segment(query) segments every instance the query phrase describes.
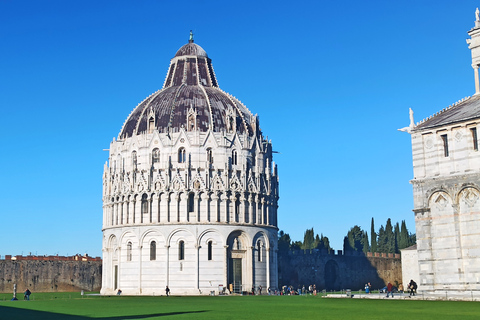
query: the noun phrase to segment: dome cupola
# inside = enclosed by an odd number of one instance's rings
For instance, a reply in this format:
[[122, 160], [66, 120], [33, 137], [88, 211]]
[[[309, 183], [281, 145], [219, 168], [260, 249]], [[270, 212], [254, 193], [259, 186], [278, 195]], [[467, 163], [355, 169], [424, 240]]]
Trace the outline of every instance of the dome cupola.
[[182, 127], [187, 131], [192, 131], [235, 132], [252, 136], [256, 134], [257, 128], [255, 118], [249, 110], [237, 99], [219, 88], [211, 61], [206, 52], [202, 47], [194, 43], [192, 32], [189, 42], [180, 48], [171, 60], [163, 88], [149, 96], [134, 109], [127, 119], [120, 132], [119, 138], [124, 139], [141, 133], [150, 132], [155, 129], [162, 133], [170, 133], [179, 132]]

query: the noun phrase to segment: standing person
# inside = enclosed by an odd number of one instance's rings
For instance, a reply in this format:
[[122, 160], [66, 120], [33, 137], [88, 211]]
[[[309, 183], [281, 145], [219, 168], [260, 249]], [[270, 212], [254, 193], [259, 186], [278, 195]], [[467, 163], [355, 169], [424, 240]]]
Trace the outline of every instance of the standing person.
[[393, 285], [389, 282], [388, 281], [387, 288], [387, 297], [386, 295], [387, 299], [391, 293], [392, 298], [394, 297], [393, 293], [392, 289], [393, 291]]
[[255, 289], [253, 285], [252, 288], [252, 295], [255, 295]]
[[31, 291], [27, 288], [24, 293], [24, 300], [29, 300], [30, 294], [31, 296]]
[[409, 292], [410, 293], [409, 296], [415, 296], [415, 291], [416, 293], [417, 285], [416, 283], [412, 278], [408, 286]]
[[168, 286], [167, 285], [165, 290], [166, 294], [167, 298], [168, 297], [170, 292], [170, 290]]
[[369, 283], [368, 283], [366, 284], [365, 285], [365, 292], [366, 294], [370, 294], [370, 290]]
[[263, 294], [262, 293], [262, 287], [260, 284], [259, 289], [259, 295]]

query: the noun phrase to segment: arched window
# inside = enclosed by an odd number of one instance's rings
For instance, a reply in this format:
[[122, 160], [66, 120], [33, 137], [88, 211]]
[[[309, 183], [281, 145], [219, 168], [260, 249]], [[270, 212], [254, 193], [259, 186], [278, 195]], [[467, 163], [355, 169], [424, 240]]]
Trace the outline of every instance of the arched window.
[[142, 196], [141, 205], [141, 211], [142, 215], [145, 214], [147, 214], [149, 212], [148, 207], [148, 198], [147, 194], [143, 194]]
[[148, 123], [148, 131], [149, 133], [153, 133], [153, 132], [155, 128], [155, 121], [153, 117], [150, 117]]
[[186, 153], [184, 148], [180, 148], [178, 151], [178, 163], [185, 163], [186, 161]]
[[232, 152], [232, 165], [237, 165], [237, 152], [238, 151], [234, 150]]
[[208, 244], [208, 260], [211, 261], [212, 259], [212, 250], [213, 245], [212, 241], [209, 241]]
[[238, 197], [238, 195], [235, 199], [235, 218], [236, 222], [239, 222], [240, 206], [240, 201]]
[[185, 246], [184, 242], [183, 240], [179, 242], [178, 251], [178, 260], [184, 260]]
[[155, 241], [151, 241], [150, 246], [150, 260], [152, 261], [156, 260], [156, 243]]
[[155, 148], [152, 152], [152, 163], [159, 163], [160, 161], [160, 152], [158, 148]]
[[211, 148], [208, 148], [207, 151], [207, 162], [210, 164], [214, 163], [213, 162], [213, 153]]
[[127, 261], [132, 261], [132, 244], [133, 243], [129, 242], [127, 244]]
[[194, 212], [194, 207], [195, 203], [194, 198], [194, 193], [190, 193], [188, 197], [188, 212]]
[[138, 169], [137, 168], [137, 153], [138, 152], [134, 151], [132, 153], [132, 165], [134, 170]]
[[258, 261], [262, 261], [262, 245], [261, 241], [258, 241], [257, 244], [258, 257]]

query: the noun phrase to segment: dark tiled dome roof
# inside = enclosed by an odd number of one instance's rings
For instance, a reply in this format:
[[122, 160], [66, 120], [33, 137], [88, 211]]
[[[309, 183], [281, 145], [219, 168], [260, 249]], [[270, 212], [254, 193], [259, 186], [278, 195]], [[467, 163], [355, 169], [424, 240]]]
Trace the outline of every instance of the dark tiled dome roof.
[[251, 113], [239, 100], [219, 89], [211, 61], [204, 50], [190, 39], [189, 43], [180, 48], [171, 62], [163, 88], [149, 96], [134, 109], [127, 119], [120, 133], [119, 138], [127, 138], [147, 131], [149, 126], [154, 125], [157, 130], [162, 133], [171, 132], [177, 132], [182, 128], [188, 131], [197, 130], [205, 132], [211, 130], [218, 132], [222, 131], [244, 133], [253, 135], [255, 131], [255, 124], [254, 117]]
[[207, 54], [203, 48], [196, 44], [193, 41], [186, 44], [179, 49], [175, 55], [175, 57], [189, 55], [203, 57], [208, 57]]

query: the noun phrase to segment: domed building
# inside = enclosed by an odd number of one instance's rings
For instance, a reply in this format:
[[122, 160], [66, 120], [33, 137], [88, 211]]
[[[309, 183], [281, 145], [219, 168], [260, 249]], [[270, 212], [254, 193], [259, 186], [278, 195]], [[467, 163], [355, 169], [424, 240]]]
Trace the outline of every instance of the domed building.
[[103, 261], [102, 294], [113, 294], [120, 288], [125, 295], [164, 295], [168, 285], [172, 294], [206, 294], [226, 288], [237, 293], [261, 286], [266, 289], [277, 287], [277, 233], [278, 181], [277, 168], [272, 159], [272, 143], [265, 139], [260, 129], [258, 116], [253, 114], [237, 99], [219, 88], [211, 61], [206, 52], [194, 42], [192, 34], [188, 43], [180, 48], [171, 60], [163, 88], [149, 96], [134, 109], [124, 123], [117, 138], [110, 143], [108, 162], [104, 165], [103, 184]]

